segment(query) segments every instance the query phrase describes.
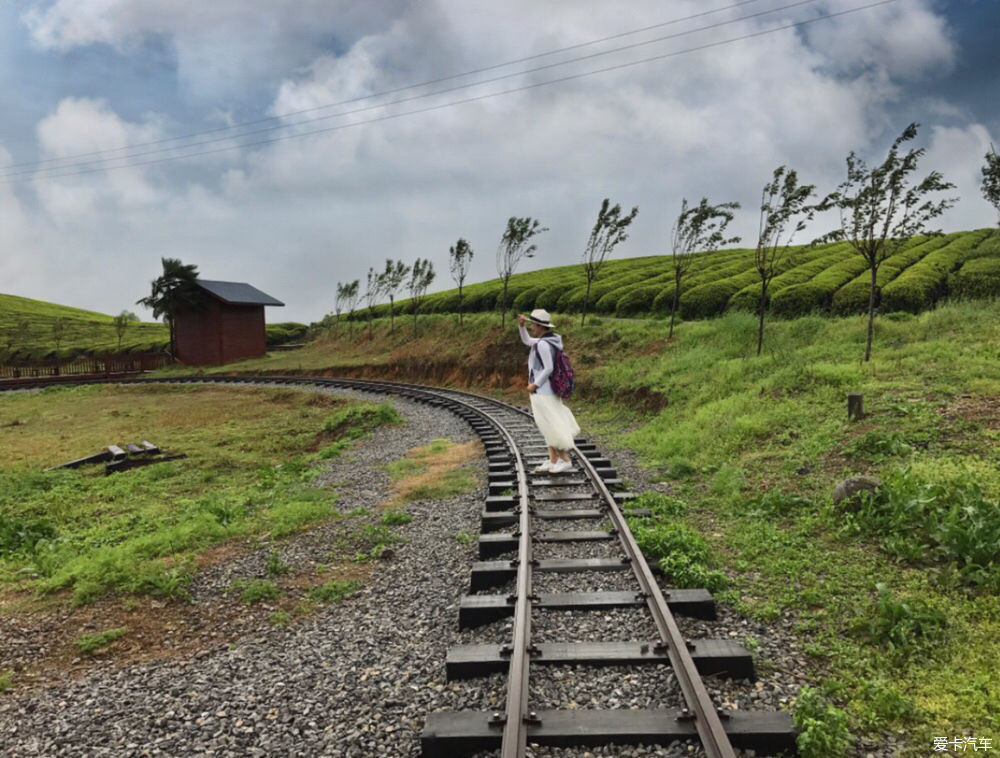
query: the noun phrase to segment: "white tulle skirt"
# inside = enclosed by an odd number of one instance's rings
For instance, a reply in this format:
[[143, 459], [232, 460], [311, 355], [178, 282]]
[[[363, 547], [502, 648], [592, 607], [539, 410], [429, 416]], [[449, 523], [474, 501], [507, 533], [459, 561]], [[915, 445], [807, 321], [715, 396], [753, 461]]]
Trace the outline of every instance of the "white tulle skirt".
[[555, 395], [541, 395], [533, 392], [529, 397], [533, 416], [536, 424], [543, 436], [548, 446], [561, 450], [568, 450], [574, 446], [574, 437], [580, 433], [580, 429], [570, 409], [564, 405], [561, 398]]

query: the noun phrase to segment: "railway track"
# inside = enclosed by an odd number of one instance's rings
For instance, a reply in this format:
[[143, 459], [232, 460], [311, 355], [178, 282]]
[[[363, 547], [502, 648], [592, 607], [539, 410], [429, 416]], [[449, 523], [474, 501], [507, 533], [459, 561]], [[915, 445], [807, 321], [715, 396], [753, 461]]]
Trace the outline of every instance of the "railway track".
[[[529, 744], [565, 747], [616, 744], [663, 744], [680, 740], [698, 740], [708, 758], [735, 756], [735, 748], [752, 749], [763, 755], [795, 751], [795, 734], [789, 714], [777, 712], [720, 711], [710, 697], [701, 675], [754, 678], [752, 657], [745, 648], [728, 640], [685, 640], [673, 614], [715, 618], [714, 600], [705, 589], [663, 589], [643, 557], [628, 526], [622, 506], [633, 494], [623, 491], [616, 470], [594, 445], [579, 439], [572, 452], [574, 470], [560, 475], [534, 474], [534, 465], [546, 455], [544, 443], [527, 411], [500, 401], [458, 391], [402, 383], [317, 378], [216, 376], [187, 378], [99, 380], [95, 383], [214, 383], [308, 385], [397, 395], [450, 410], [466, 420], [481, 438], [488, 458], [488, 492], [483, 509], [478, 561], [471, 569], [470, 592], [461, 599], [458, 623], [467, 630], [513, 619], [509, 641], [502, 644], [464, 644], [450, 649], [445, 666], [450, 680], [508, 672], [505, 711], [428, 713], [420, 745], [425, 756], [454, 756], [494, 750], [503, 758], [525, 757]], [[546, 666], [666, 666], [672, 674], [662, 687], [678, 689], [677, 707], [644, 709], [536, 708], [531, 687], [533, 673]], [[618, 608], [645, 609], [656, 628], [657, 638], [634, 640], [628, 629], [619, 630], [621, 639], [581, 642], [566, 640], [540, 642], [532, 638], [533, 622], [552, 612], [593, 613]], [[568, 575], [577, 586], [613, 572], [623, 577], [617, 584], [628, 589], [542, 592], [548, 578]], [[16, 384], [17, 390], [51, 385], [49, 381]], [[593, 546], [600, 546], [603, 557], [593, 557]]]

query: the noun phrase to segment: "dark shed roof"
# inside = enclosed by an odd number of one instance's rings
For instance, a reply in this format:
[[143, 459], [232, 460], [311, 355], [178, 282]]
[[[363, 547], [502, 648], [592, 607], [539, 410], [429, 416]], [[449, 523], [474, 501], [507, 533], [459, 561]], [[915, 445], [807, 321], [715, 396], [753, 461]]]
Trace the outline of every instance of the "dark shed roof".
[[199, 278], [194, 281], [201, 288], [217, 298], [228, 304], [241, 305], [254, 305], [283, 306], [283, 303], [252, 286], [246, 283], [204, 280]]

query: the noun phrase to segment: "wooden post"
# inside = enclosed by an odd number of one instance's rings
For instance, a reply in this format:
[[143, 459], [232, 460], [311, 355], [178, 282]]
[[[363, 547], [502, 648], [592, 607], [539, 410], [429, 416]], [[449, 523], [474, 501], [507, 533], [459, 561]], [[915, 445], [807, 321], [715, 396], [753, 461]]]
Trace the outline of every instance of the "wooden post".
[[848, 393], [848, 416], [849, 420], [858, 420], [864, 417], [863, 404], [863, 397], [861, 393]]

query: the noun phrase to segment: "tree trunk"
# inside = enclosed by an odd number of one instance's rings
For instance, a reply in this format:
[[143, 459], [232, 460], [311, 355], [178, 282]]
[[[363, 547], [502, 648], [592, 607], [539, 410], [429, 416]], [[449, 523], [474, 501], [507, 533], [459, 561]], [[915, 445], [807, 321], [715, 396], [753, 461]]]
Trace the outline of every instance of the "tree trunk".
[[866, 362], [870, 361], [871, 350], [873, 337], [873, 324], [875, 303], [877, 268], [872, 266], [871, 273], [871, 283], [869, 303], [866, 348], [864, 360]]
[[458, 289], [458, 307], [459, 313], [460, 327], [463, 323], [462, 298], [462, 286], [460, 285]]
[[586, 291], [585, 295], [585, 299], [583, 305], [583, 310], [581, 320], [581, 326], [585, 325], [585, 319], [588, 311], [589, 301], [589, 296], [591, 289], [592, 279], [588, 278]]
[[394, 334], [394, 297], [390, 293], [390, 334]]
[[506, 300], [508, 288], [508, 280], [505, 280], [503, 286], [500, 304], [501, 312], [501, 327], [504, 328], [505, 326], [506, 304]]
[[759, 304], [759, 321], [758, 336], [757, 355], [761, 355], [764, 330], [765, 308], [767, 284], [762, 281], [762, 286]]
[[672, 302], [671, 315], [668, 338], [672, 338], [674, 328], [675, 318], [679, 303], [679, 292], [681, 279], [680, 275], [675, 275], [675, 288], [674, 297]]

